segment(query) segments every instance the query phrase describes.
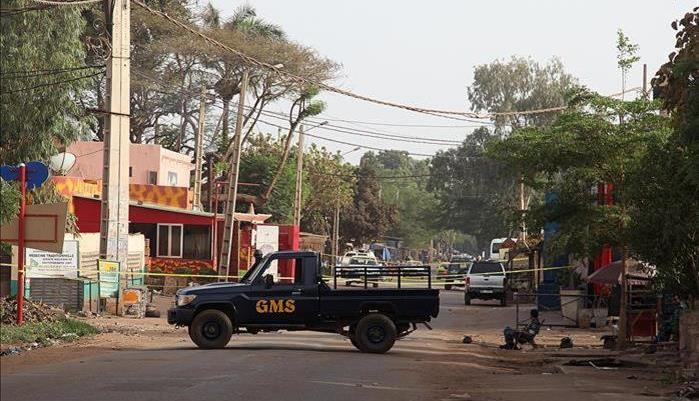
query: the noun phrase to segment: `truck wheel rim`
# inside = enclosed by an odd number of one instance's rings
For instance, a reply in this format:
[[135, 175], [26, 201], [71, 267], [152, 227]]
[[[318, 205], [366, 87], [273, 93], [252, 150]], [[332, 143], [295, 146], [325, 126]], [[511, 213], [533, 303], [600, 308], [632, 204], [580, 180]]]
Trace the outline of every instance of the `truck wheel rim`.
[[374, 344], [383, 342], [384, 341], [386, 336], [386, 332], [384, 328], [380, 326], [371, 326], [367, 332], [367, 336], [370, 342], [374, 343]]
[[208, 339], [214, 339], [220, 336], [220, 325], [216, 322], [208, 322], [203, 326], [202, 331], [204, 336]]

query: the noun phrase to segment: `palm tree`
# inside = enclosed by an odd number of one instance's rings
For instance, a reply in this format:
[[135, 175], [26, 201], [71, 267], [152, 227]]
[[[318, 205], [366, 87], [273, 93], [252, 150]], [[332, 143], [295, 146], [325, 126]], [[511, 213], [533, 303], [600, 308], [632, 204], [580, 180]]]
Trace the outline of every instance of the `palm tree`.
[[[251, 39], [260, 39], [272, 41], [285, 41], [285, 35], [280, 26], [268, 22], [258, 17], [254, 8], [248, 5], [243, 5], [237, 8], [233, 16], [228, 21], [221, 23], [220, 13], [210, 3], [201, 14], [202, 23], [207, 28], [218, 31], [224, 35], [228, 32], [242, 33]], [[240, 95], [241, 82], [244, 69], [249, 68], [239, 59], [228, 56], [219, 58], [210, 64], [219, 76], [214, 83], [213, 89], [223, 102], [222, 123], [222, 135], [219, 149], [226, 149], [229, 141], [229, 116], [230, 104], [234, 96]], [[253, 86], [256, 80], [251, 80]]]

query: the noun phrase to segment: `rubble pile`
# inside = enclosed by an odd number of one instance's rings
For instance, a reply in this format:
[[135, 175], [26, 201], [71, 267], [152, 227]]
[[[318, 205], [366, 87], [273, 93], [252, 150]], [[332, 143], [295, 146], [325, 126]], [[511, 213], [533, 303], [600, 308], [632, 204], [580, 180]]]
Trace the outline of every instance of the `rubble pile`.
[[[39, 322], [52, 322], [66, 317], [65, 313], [62, 309], [39, 302], [34, 302], [25, 298], [23, 305], [23, 320], [28, 323]], [[12, 325], [16, 324], [17, 308], [17, 302], [16, 298], [5, 297], [7, 298], [0, 298], [0, 323], [4, 325]]]

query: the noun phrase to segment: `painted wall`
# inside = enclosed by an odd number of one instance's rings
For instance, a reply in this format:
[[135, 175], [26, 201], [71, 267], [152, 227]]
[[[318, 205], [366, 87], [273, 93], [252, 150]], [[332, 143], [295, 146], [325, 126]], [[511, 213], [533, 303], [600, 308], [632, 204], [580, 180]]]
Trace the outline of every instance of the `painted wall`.
[[[190, 179], [190, 172], [194, 167], [190, 156], [164, 149], [160, 145], [146, 144], [130, 144], [130, 150], [131, 184], [149, 184], [149, 172], [153, 171], [157, 172], [157, 185], [189, 188]], [[67, 151], [76, 155], [77, 159], [74, 167], [68, 172], [68, 176], [97, 180], [102, 178], [103, 154], [103, 142], [78, 141], [68, 146]], [[171, 183], [168, 179], [170, 171], [178, 178]]]
[[[137, 184], [131, 183], [129, 187], [130, 200], [159, 205], [185, 209], [192, 209], [193, 193], [189, 188], [183, 187], [177, 187]], [[69, 199], [69, 212], [75, 213], [72, 195], [101, 198], [102, 184], [101, 179], [97, 180], [88, 180], [77, 177], [59, 176], [50, 177], [55, 184], [57, 192]]]

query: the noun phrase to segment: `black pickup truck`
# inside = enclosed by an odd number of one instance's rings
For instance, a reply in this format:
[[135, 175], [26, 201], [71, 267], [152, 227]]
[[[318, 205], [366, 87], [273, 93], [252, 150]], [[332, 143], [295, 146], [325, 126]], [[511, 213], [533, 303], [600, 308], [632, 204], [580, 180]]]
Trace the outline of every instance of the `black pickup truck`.
[[[168, 310], [168, 324], [187, 326], [190, 337], [197, 346], [208, 349], [225, 347], [234, 333], [257, 333], [261, 331], [306, 330], [341, 334], [349, 339], [361, 352], [386, 353], [393, 345], [395, 340], [414, 331], [418, 322], [426, 324], [439, 313], [439, 291], [431, 288], [429, 266], [393, 267], [384, 274], [391, 279], [382, 286], [392, 286], [396, 288], [367, 288], [368, 273], [364, 275], [364, 288], [349, 288], [337, 289], [337, 277], [341, 272], [334, 272], [335, 278], [333, 288], [323, 280], [319, 255], [314, 252], [283, 251], [272, 253], [257, 260], [238, 283], [226, 282], [184, 288], [177, 291], [174, 308]], [[407, 275], [414, 281], [423, 271], [427, 288], [401, 288], [402, 275]], [[276, 270], [277, 266], [284, 266], [291, 276], [278, 278], [267, 272]]]

